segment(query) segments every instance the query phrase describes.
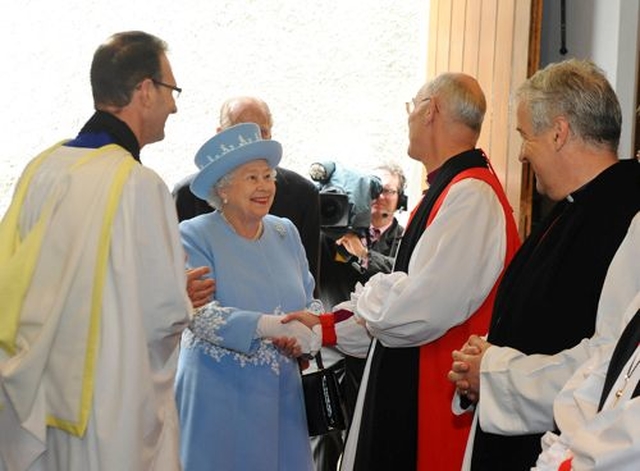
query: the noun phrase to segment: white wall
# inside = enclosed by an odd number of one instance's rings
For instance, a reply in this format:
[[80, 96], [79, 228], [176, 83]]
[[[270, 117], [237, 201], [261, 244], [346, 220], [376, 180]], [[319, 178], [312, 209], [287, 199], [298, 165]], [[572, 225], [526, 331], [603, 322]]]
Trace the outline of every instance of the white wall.
[[64, 138], [72, 138], [93, 111], [88, 75], [91, 58], [96, 46], [117, 30], [141, 29], [160, 36], [170, 44], [170, 57], [178, 85], [185, 89], [178, 102], [179, 113], [168, 120], [165, 140], [142, 150], [142, 161], [160, 174], [170, 187], [181, 177], [195, 170], [191, 159], [201, 144], [215, 131], [220, 103], [235, 94], [256, 94], [269, 102], [275, 119], [274, 138], [284, 143], [284, 165], [306, 175], [312, 161], [331, 159], [364, 169], [383, 160], [398, 160], [410, 174], [415, 166], [406, 156], [407, 140], [405, 102], [411, 98], [424, 79], [425, 41], [429, 0], [220, 0], [214, 1], [192, 0], [113, 0], [109, 2], [97, 0], [31, 0], [4, 4], [0, 18], [0, 54], [4, 66], [0, 79], [3, 101], [0, 116], [2, 147], [0, 154], [0, 216], [6, 211], [15, 181], [27, 162], [40, 150]]
[[566, 0], [567, 22], [566, 34], [568, 54], [564, 57], [560, 53], [560, 21], [561, 15], [560, 0], [546, 0], [544, 4], [541, 56], [541, 65], [572, 57], [583, 59], [591, 59], [605, 71], [620, 100], [622, 110], [623, 124], [619, 153], [620, 158], [628, 158], [634, 155], [635, 119], [638, 59], [640, 0]]

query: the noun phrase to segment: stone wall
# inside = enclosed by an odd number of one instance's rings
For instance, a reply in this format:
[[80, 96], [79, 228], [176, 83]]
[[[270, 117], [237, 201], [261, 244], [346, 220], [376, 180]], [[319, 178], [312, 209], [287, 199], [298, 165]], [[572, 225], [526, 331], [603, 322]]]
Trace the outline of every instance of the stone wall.
[[0, 153], [0, 215], [8, 206], [15, 181], [28, 161], [39, 151], [62, 139], [72, 137], [92, 112], [89, 67], [94, 48], [113, 32], [140, 28], [168, 40], [175, 78], [184, 91], [178, 102], [179, 112], [168, 119], [165, 140], [142, 149], [142, 161], [161, 175], [169, 187], [194, 168], [191, 156], [216, 129], [220, 103], [231, 95], [254, 94], [268, 101], [275, 119], [274, 138], [282, 142], [285, 152], [283, 165], [306, 175], [310, 163], [319, 160], [334, 160], [362, 169], [385, 160], [398, 160], [413, 177], [412, 184], [417, 191], [420, 172], [406, 156], [407, 140], [405, 104], [424, 80], [425, 42], [429, 0], [235, 0], [193, 1], [69, 0], [65, 3], [47, 0], [27, 0], [4, 7], [0, 27], [0, 52], [5, 66], [0, 78], [0, 86], [4, 96], [0, 121], [3, 149]]

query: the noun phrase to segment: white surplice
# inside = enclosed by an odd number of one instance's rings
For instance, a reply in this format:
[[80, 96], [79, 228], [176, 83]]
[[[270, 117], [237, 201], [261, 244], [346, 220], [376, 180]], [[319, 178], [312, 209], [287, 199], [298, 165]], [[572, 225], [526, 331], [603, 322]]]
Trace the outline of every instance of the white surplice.
[[[630, 398], [640, 378], [640, 368], [632, 368], [640, 356], [640, 345], [622, 369], [621, 374], [613, 385], [601, 411], [598, 408], [608, 367], [616, 344], [611, 343], [600, 348], [580, 368], [566, 384], [554, 401], [554, 416], [561, 435], [549, 432], [542, 438], [543, 450], [534, 469], [541, 471], [558, 469], [558, 465], [568, 457], [572, 456], [572, 468], [577, 471], [582, 470], [602, 470], [633, 471], [639, 469], [640, 457], [640, 397]], [[624, 317], [631, 318], [640, 307], [640, 292], [625, 312]], [[627, 385], [623, 375], [631, 371]], [[620, 398], [616, 397], [616, 391], [621, 391]]]
[[[180, 333], [188, 322], [191, 309], [185, 287], [184, 253], [179, 239], [175, 209], [166, 185], [153, 171], [135, 163], [125, 183], [111, 228], [109, 249], [103, 287], [94, 371], [87, 384], [75, 378], [79, 375], [88, 376], [86, 371], [75, 372], [75, 363], [68, 353], [83, 349], [88, 334], [81, 329], [76, 334], [74, 322], [80, 311], [86, 311], [87, 292], [96, 286], [84, 267], [96, 257], [95, 235], [100, 229], [105, 213], [98, 187], [111, 184], [110, 159], [132, 159], [130, 155], [117, 148], [86, 164], [77, 172], [71, 166], [91, 150], [79, 148], [60, 147], [51, 154], [37, 171], [31, 184], [20, 215], [20, 231], [23, 235], [29, 232], [49, 198], [58, 198], [24, 305], [18, 337], [19, 352], [14, 357], [0, 352], [0, 470], [63, 470], [67, 471], [108, 470], [179, 470], [177, 417], [173, 389]], [[79, 437], [47, 424], [58, 411], [76, 410], [75, 400], [65, 403], [68, 397], [75, 398], [78, 385], [91, 388], [86, 429]], [[42, 366], [41, 372], [29, 368], [33, 364]], [[71, 378], [63, 383], [52, 380], [60, 377]], [[56, 341], [63, 334], [66, 342]]]
[[369, 355], [344, 453], [341, 469], [347, 471], [353, 468], [371, 360], [376, 342], [395, 348], [419, 346], [436, 340], [451, 328], [464, 322], [478, 309], [490, 291], [503, 268], [506, 243], [504, 211], [493, 189], [481, 180], [466, 179], [453, 185], [434, 219], [421, 236], [412, 254], [407, 273], [378, 274], [371, 278], [364, 287], [352, 296], [350, 303], [342, 303], [340, 307], [349, 308], [365, 321], [367, 329], [375, 339]]
[[[554, 429], [553, 403], [557, 395], [574, 372], [589, 358], [608, 345], [614, 344], [629, 320], [626, 314], [628, 306], [640, 290], [640, 273], [637, 262], [640, 258], [640, 214], [635, 216], [630, 225], [626, 236], [616, 252], [607, 272], [598, 306], [595, 332], [592, 337], [581, 341], [578, 345], [553, 355], [526, 355], [512, 348], [492, 346], [486, 352], [481, 363], [480, 380], [480, 398], [476, 417], [485, 432], [506, 435], [516, 435], [545, 432]], [[474, 434], [472, 430], [467, 446], [463, 470], [469, 470]], [[456, 397], [452, 404], [459, 403]]]

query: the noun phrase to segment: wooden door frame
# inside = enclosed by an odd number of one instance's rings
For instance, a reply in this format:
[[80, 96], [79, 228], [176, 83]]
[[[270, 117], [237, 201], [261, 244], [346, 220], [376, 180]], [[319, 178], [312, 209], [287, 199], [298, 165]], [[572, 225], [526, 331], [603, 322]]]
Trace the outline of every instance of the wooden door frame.
[[[529, 163], [525, 162], [522, 166], [521, 175], [521, 183], [519, 230], [522, 241], [530, 234], [532, 225], [533, 207], [533, 197], [535, 190], [535, 180], [533, 172]], [[543, 5], [544, 0], [532, 0], [531, 13], [529, 47], [527, 70], [527, 77], [531, 76], [539, 69], [540, 63], [540, 52], [542, 23]]]

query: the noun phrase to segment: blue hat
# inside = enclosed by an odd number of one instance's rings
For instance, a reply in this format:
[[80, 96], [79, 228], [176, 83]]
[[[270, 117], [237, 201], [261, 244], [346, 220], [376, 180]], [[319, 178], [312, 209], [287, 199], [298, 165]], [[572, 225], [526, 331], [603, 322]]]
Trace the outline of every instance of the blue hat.
[[194, 160], [199, 172], [190, 184], [190, 188], [193, 194], [204, 200], [208, 199], [211, 189], [221, 178], [236, 168], [251, 161], [262, 159], [266, 160], [271, 168], [275, 168], [281, 160], [282, 152], [281, 144], [276, 141], [262, 139], [259, 126], [253, 123], [241, 123], [225, 129], [208, 140], [197, 152]]

